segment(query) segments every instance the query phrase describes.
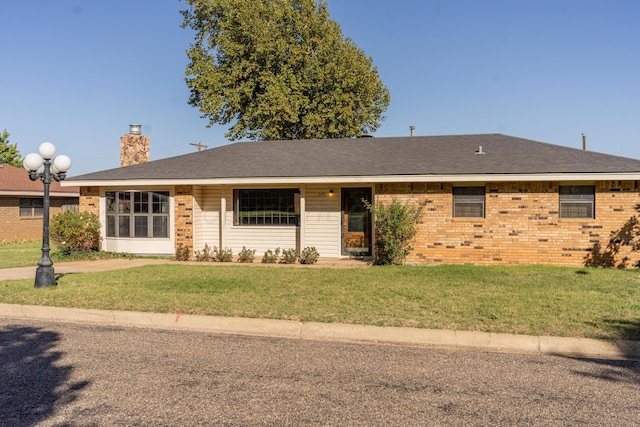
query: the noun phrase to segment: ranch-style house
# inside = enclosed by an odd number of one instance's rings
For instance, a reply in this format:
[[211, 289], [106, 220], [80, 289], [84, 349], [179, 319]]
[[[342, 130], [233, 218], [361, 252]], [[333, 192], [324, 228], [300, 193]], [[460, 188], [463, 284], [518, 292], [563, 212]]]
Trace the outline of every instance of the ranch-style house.
[[[370, 257], [375, 255], [374, 221], [362, 200], [377, 204], [398, 200], [404, 202], [426, 202], [419, 231], [406, 262], [421, 265], [457, 263], [480, 264], [536, 264], [582, 266], [596, 244], [606, 248], [612, 232], [621, 228], [636, 212], [639, 199], [640, 160], [626, 158], [498, 134], [392, 137], [367, 137], [350, 139], [240, 142], [170, 158], [148, 161], [148, 139], [135, 131], [121, 138], [122, 167], [73, 177], [61, 184], [80, 186], [80, 210], [94, 212], [101, 219], [102, 250], [172, 256], [178, 247], [188, 247], [192, 253], [205, 247], [231, 248], [236, 255], [243, 247], [254, 249], [259, 257], [266, 249], [315, 247], [323, 258]], [[640, 254], [629, 252], [629, 266], [638, 262]]]

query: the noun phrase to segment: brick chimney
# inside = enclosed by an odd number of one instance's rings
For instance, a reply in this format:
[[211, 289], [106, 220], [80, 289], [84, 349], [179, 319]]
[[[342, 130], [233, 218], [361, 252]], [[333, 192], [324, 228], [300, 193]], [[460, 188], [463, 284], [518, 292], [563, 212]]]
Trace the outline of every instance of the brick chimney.
[[147, 162], [149, 161], [150, 141], [148, 137], [141, 135], [141, 124], [129, 124], [129, 133], [120, 137], [121, 147], [120, 155], [121, 163], [121, 167], [129, 166]]

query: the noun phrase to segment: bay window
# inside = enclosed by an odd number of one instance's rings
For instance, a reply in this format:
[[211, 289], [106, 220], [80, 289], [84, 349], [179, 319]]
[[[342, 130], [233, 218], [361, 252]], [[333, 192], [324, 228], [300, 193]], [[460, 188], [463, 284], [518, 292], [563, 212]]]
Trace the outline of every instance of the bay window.
[[105, 193], [106, 209], [106, 236], [122, 238], [169, 238], [169, 191], [112, 191]]

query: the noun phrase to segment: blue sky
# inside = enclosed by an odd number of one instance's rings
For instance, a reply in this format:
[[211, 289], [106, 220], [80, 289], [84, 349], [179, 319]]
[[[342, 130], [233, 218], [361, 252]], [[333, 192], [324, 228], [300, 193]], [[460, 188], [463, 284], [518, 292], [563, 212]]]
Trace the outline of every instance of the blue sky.
[[[376, 136], [407, 136], [413, 124], [417, 135], [502, 133], [581, 149], [583, 132], [587, 137], [589, 150], [640, 159], [640, 2], [636, 0], [482, 0], [329, 0], [329, 10], [344, 32], [374, 60], [384, 84], [391, 90], [391, 105]], [[128, 132], [129, 123], [142, 123], [142, 132], [151, 139], [151, 160], [189, 153], [197, 149], [189, 144], [202, 143], [210, 148], [229, 143], [224, 137], [227, 126], [207, 128], [197, 109], [187, 105], [188, 91], [184, 82], [187, 59], [185, 52], [194, 35], [181, 27], [183, 2], [176, 0], [5, 0], [0, 3], [0, 131], [6, 129], [23, 156], [36, 150], [41, 142], [50, 141], [73, 160], [70, 176], [119, 166], [119, 137]]]

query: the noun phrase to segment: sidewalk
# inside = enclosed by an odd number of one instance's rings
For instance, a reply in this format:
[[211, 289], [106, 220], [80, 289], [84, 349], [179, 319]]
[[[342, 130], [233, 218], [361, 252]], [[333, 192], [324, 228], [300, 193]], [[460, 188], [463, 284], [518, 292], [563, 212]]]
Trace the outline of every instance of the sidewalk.
[[[54, 263], [55, 275], [64, 274], [85, 273], [101, 271], [123, 269], [155, 264], [165, 264], [172, 261], [164, 259], [124, 259], [119, 259], [98, 260], [90, 261], [77, 261]], [[5, 280], [13, 280], [35, 278], [37, 265], [30, 267], [0, 269], [0, 281]]]
[[[175, 314], [147, 313], [8, 304], [0, 304], [0, 317], [11, 318], [85, 323], [116, 326], [137, 327], [173, 330], [189, 330], [216, 333], [267, 336], [287, 338], [342, 341], [419, 346], [471, 348], [492, 351], [520, 352], [583, 357], [587, 358], [632, 359], [640, 360], [640, 341], [615, 341], [578, 338], [551, 337], [465, 331], [434, 330], [410, 328], [290, 321], [284, 320], [237, 318]], [[108, 260], [68, 262], [55, 264], [56, 274], [68, 274], [129, 268], [154, 264], [166, 264], [174, 261], [159, 259]], [[25, 279], [35, 277], [35, 267], [0, 269], [0, 280]], [[335, 265], [319, 262], [316, 267], [358, 267], [367, 265], [359, 260], [334, 261]], [[262, 265], [258, 263], [245, 265]]]

